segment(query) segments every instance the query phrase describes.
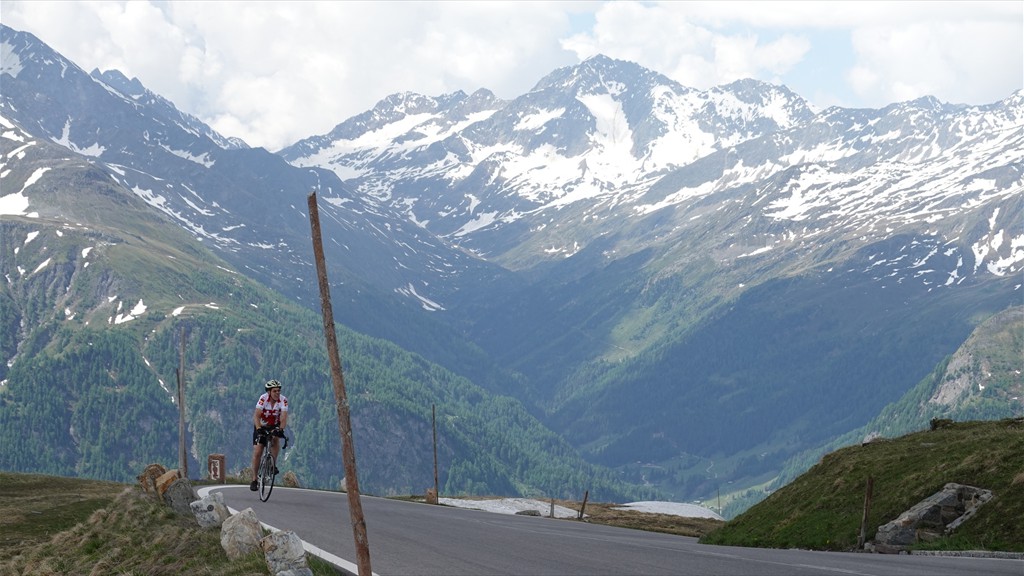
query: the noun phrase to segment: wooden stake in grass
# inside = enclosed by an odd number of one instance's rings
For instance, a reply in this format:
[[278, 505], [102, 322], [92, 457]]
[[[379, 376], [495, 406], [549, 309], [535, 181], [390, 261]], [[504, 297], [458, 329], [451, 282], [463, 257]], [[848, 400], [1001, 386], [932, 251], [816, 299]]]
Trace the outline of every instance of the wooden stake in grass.
[[869, 476], [867, 480], [862, 519], [858, 541], [857, 548], [862, 549], [865, 543], [868, 518], [870, 511], [873, 488], [873, 477]]
[[322, 305], [323, 323], [332, 375], [340, 433], [343, 446], [346, 488], [357, 556], [358, 576], [372, 576], [365, 520], [361, 506], [349, 409], [336, 337], [322, 242], [316, 193], [312, 192], [308, 198], [309, 216], [311, 225], [312, 239]]

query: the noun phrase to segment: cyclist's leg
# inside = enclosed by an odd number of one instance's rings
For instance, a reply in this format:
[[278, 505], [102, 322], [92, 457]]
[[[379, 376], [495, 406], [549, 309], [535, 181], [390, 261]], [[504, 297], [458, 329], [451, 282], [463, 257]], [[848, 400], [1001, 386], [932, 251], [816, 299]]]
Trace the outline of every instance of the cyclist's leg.
[[253, 441], [253, 452], [251, 466], [252, 474], [251, 481], [256, 482], [260, 461], [263, 451], [263, 447], [259, 442], [259, 431], [254, 426], [252, 435]]
[[271, 445], [272, 449], [271, 453], [273, 457], [275, 472], [276, 474], [276, 464], [280, 450], [280, 438], [274, 435], [271, 440], [272, 444]]

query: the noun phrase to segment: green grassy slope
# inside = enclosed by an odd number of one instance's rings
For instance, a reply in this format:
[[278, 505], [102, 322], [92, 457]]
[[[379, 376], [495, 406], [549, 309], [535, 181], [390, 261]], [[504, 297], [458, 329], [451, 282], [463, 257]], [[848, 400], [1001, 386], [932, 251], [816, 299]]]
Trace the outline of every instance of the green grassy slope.
[[712, 544], [829, 550], [855, 550], [860, 530], [867, 478], [874, 478], [873, 499], [865, 536], [870, 542], [878, 528], [951, 482], [993, 490], [994, 498], [952, 535], [927, 546], [940, 549], [989, 550], [1024, 552], [1024, 418], [957, 423], [892, 439], [844, 448], [827, 455], [816, 466], [701, 541]]

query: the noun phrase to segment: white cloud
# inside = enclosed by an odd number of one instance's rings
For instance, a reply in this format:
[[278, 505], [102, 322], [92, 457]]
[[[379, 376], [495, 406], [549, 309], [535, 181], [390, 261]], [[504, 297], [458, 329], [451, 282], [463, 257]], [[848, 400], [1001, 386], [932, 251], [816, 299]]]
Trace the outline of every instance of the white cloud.
[[[661, 72], [687, 86], [703, 89], [747, 77], [785, 84], [812, 101], [820, 93], [818, 104], [875, 107], [932, 94], [945, 101], [984, 105], [1006, 97], [1024, 85], [1024, 2], [991, 2], [701, 2], [603, 3], [597, 11], [593, 28], [566, 39], [563, 44], [582, 58], [598, 53], [635, 62]], [[824, 56], [823, 67], [811, 67], [808, 61]], [[821, 86], [832, 79], [845, 85]]]
[[694, 88], [703, 89], [747, 77], [785, 84], [817, 105], [877, 106], [930, 94], [944, 101], [984, 104], [1004, 98], [1024, 85], [1024, 2], [411, 2], [290, 2], [147, 1], [63, 2], [4, 0], [3, 17], [6, 25], [33, 33], [85, 69], [118, 69], [223, 133], [274, 150], [311, 135], [322, 134], [393, 92], [410, 91], [431, 95], [488, 88], [504, 99], [521, 95], [552, 70], [597, 53], [636, 62]]
[[[925, 95], [939, 95], [943, 100], [964, 103], [988, 103], [1021, 88], [1023, 40], [1019, 16], [1017, 22], [947, 21], [915, 23], [900, 27], [882, 25], [859, 28], [852, 32], [852, 45], [857, 57], [857, 65], [849, 71], [850, 85], [857, 95], [874, 104], [912, 99]], [[1016, 68], [1003, 69], [997, 62], [1015, 63]], [[992, 68], [1001, 68], [1002, 74], [992, 74]]]
[[[562, 43], [583, 59], [598, 53], [635, 62], [663, 73], [687, 86], [702, 89], [744, 78], [768, 79], [788, 71], [798, 64], [811, 47], [807, 39], [796, 34], [758, 34], [756, 26], [801, 26], [800, 21], [779, 21], [775, 16], [789, 13], [784, 9], [766, 9], [777, 3], [713, 2], [678, 2], [638, 3], [615, 2], [602, 5], [596, 13], [594, 29], [580, 32]], [[800, 9], [814, 11], [813, 4], [807, 3]]]

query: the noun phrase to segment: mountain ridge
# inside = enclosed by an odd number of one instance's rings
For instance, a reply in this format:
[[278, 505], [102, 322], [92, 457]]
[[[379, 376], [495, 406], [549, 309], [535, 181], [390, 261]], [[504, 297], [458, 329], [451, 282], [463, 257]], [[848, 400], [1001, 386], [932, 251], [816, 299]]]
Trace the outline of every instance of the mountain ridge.
[[[1020, 300], [1024, 245], [1022, 217], [1022, 92], [987, 106], [952, 106], [927, 98], [872, 110], [829, 109], [818, 113], [786, 88], [745, 80], [701, 92], [666, 82], [660, 74], [602, 56], [552, 73], [526, 94], [504, 102], [485, 90], [431, 97], [406, 92], [387, 97], [370, 110], [275, 154], [214, 138], [160, 97], [131, 98], [145, 88], [113, 71], [90, 76], [46, 53], [39, 41], [2, 27], [0, 49], [20, 57], [17, 71], [5, 61], [1, 112], [5, 125], [39, 127], [33, 137], [57, 143], [91, 166], [88, 172], [31, 172], [19, 154], [27, 141], [5, 143], [4, 189], [19, 189], [17, 214], [5, 213], [2, 224], [65, 211], [68, 219], [89, 207], [69, 201], [80, 178], [107, 179], [180, 227], [236, 270], [308, 309], [317, 305], [303, 201], [311, 190], [319, 193], [338, 319], [358, 332], [391, 341], [502, 397], [511, 398], [592, 462], [600, 461], [636, 486], [655, 487], [680, 500], [702, 496], [719, 477], [751, 483], [813, 446], [861, 426], [911, 388], [968, 337], [974, 324]], [[18, 363], [13, 347], [41, 351], [54, 328], [23, 334], [15, 327], [30, 315], [24, 301], [2, 297], [7, 357]], [[504, 463], [459, 468], [460, 479], [497, 478]], [[1020, 405], [1005, 402], [989, 411], [991, 418], [1020, 412]], [[400, 427], [402, 409], [378, 415]], [[718, 463], [713, 479], [706, 473], [708, 458]], [[14, 271], [8, 283], [24, 283], [24, 274]], [[838, 401], [851, 409], [833, 418]], [[53, 70], [78, 70], [65, 80]], [[25, 230], [4, 238], [22, 243]]]

